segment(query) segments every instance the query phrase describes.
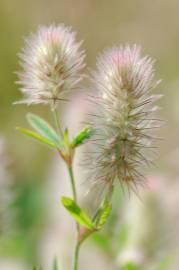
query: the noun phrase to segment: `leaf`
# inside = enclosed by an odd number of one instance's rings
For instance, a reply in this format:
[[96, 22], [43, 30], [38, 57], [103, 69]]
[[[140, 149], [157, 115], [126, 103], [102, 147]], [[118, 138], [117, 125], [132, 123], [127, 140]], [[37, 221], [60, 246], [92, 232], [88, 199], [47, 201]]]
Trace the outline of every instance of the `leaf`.
[[91, 230], [95, 228], [91, 219], [90, 218], [71, 198], [66, 197], [62, 197], [62, 199], [61, 200], [63, 205], [67, 210], [79, 224], [80, 224]]
[[138, 270], [138, 268], [134, 263], [130, 262], [126, 264], [122, 269], [123, 270]]
[[55, 144], [46, 138], [42, 136], [37, 133], [34, 132], [20, 127], [16, 127], [16, 130], [20, 131], [23, 134], [27, 135], [27, 136], [32, 138], [40, 142], [41, 143], [45, 144], [50, 147], [54, 148], [58, 147]]
[[44, 137], [45, 137], [52, 142], [57, 146], [60, 146], [60, 141], [58, 136], [54, 129], [44, 120], [38, 116], [34, 114], [30, 113], [28, 114], [27, 115], [27, 119], [29, 123], [38, 133]]
[[72, 141], [71, 144], [72, 147], [74, 148], [84, 143], [84, 141], [90, 137], [92, 133], [92, 131], [90, 127], [86, 127], [82, 129], [75, 137]]
[[100, 210], [99, 208], [99, 211], [96, 217], [95, 222], [97, 229], [101, 229], [105, 224], [106, 223], [109, 216], [111, 212], [112, 208], [112, 204], [108, 202], [105, 202], [103, 206], [103, 208], [102, 206]]
[[67, 127], [64, 132], [64, 133], [63, 137], [64, 135], [63, 140], [64, 144], [67, 145], [69, 144], [69, 133]]

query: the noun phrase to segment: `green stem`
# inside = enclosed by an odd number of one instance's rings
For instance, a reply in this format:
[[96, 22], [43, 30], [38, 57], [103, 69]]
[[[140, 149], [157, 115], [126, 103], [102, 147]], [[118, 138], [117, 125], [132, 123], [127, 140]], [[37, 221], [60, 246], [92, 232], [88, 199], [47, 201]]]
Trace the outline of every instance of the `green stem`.
[[80, 248], [82, 244], [89, 236], [95, 232], [95, 229], [94, 231], [86, 230], [87, 231], [83, 231], [83, 234], [81, 230], [81, 232], [78, 232], [78, 236], [74, 252], [73, 266], [72, 270], [78, 270], [78, 268], [79, 254]]
[[56, 108], [54, 108], [53, 113], [56, 126], [59, 134], [61, 138], [62, 140], [63, 138], [63, 132], [61, 128], [59, 118], [58, 113]]
[[[77, 236], [77, 240], [74, 253], [73, 266], [73, 270], [78, 270], [78, 259], [79, 255], [80, 243], [78, 242], [78, 238], [80, 231], [80, 227], [78, 223], [76, 221]], [[70, 165], [68, 165], [68, 169], [70, 177], [72, 190], [73, 196], [74, 201], [77, 203], [77, 193], [75, 184], [75, 180], [73, 170], [72, 164]]]
[[[73, 198], [76, 204], [77, 202], [77, 193], [76, 188], [74, 175], [73, 171], [72, 160], [72, 155], [70, 158], [70, 162], [66, 161], [66, 163], [68, 170], [69, 173], [72, 190]], [[76, 243], [74, 255], [73, 270], [78, 270], [78, 263], [79, 251], [81, 243], [78, 242], [78, 238], [80, 233], [80, 227], [78, 223], [76, 223], [77, 235], [77, 241]], [[53, 113], [55, 122], [59, 135], [61, 137], [62, 141], [64, 136], [60, 124], [58, 113], [56, 108], [54, 108]]]
[[80, 245], [78, 242], [75, 247], [74, 254], [73, 269], [71, 270], [78, 270], [78, 261], [79, 255]]
[[73, 196], [74, 201], [77, 203], [77, 195], [75, 183], [74, 175], [72, 165], [69, 165], [68, 168], [69, 173], [70, 177], [72, 190]]
[[[77, 193], [76, 189], [75, 180], [74, 176], [73, 169], [72, 165], [67, 165], [69, 174], [70, 175], [70, 179], [72, 190], [73, 198], [75, 202], [76, 204], [77, 202]], [[78, 223], [76, 223], [77, 232], [79, 233], [80, 228]]]

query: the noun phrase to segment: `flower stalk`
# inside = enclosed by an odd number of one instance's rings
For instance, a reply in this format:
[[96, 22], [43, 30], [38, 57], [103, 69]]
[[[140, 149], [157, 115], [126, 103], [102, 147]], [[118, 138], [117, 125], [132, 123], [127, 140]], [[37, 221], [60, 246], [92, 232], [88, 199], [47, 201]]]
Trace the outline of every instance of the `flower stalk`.
[[[74, 150], [73, 150], [71, 146], [67, 141], [67, 153], [69, 154], [65, 155], [64, 156], [63, 151], [60, 151], [60, 154], [64, 161], [65, 161], [69, 175], [71, 185], [72, 195], [74, 202], [77, 203], [77, 195], [76, 184], [73, 169], [73, 162], [74, 154], [72, 154]], [[73, 265], [73, 270], [78, 270], [78, 264], [79, 252], [81, 244], [83, 240], [81, 239], [79, 242], [80, 236], [80, 227], [77, 221], [76, 223], [76, 228], [77, 232], [76, 241], [74, 252]], [[53, 114], [54, 112], [54, 117], [56, 125], [58, 129], [59, 133], [61, 139], [64, 140], [64, 135], [62, 129], [61, 131], [61, 126], [59, 118], [56, 109], [54, 109]]]
[[68, 167], [68, 169], [70, 177], [72, 190], [73, 194], [73, 198], [76, 203], [77, 203], [77, 194], [75, 182], [74, 176], [73, 169], [72, 165], [67, 165]]
[[79, 257], [80, 245], [78, 242], [75, 247], [74, 256], [73, 266], [73, 270], [78, 270], [78, 261]]

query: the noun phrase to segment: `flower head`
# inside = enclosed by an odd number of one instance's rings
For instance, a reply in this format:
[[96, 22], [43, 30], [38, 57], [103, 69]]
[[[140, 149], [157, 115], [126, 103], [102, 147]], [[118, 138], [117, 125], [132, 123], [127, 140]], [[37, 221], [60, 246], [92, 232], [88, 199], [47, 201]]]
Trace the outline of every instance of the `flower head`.
[[82, 80], [83, 76], [81, 72], [84, 67], [84, 58], [85, 56], [84, 51], [80, 51], [81, 43], [76, 42], [76, 33], [71, 31], [71, 29], [61, 24], [56, 26], [52, 25], [48, 27], [39, 27], [37, 33], [29, 35], [31, 36], [25, 40], [25, 47], [20, 55], [21, 64], [23, 71], [18, 73], [20, 79], [18, 83], [22, 86], [21, 90], [24, 95], [24, 99], [17, 103], [35, 104], [42, 103], [47, 104], [56, 105], [63, 96], [63, 94], [74, 89], [78, 83]]
[[154, 139], [152, 132], [153, 129], [159, 126], [159, 122], [153, 118], [153, 114], [158, 108], [152, 104], [160, 97], [157, 95], [152, 95], [151, 90], [159, 83], [154, 80], [154, 75], [153, 60], [148, 57], [141, 57], [140, 47], [135, 46], [116, 47], [107, 50], [98, 57], [97, 64], [97, 70], [93, 75], [93, 87], [97, 93], [92, 99], [95, 106], [90, 118], [91, 125], [94, 130], [94, 134], [92, 139], [89, 143], [87, 162], [89, 170], [89, 180], [92, 180], [92, 183], [102, 183], [113, 184], [115, 180], [119, 180], [121, 184], [126, 183], [134, 189], [137, 182], [142, 183], [143, 176], [141, 170], [141, 165], [150, 163], [149, 154], [145, 151], [154, 149], [152, 143]]

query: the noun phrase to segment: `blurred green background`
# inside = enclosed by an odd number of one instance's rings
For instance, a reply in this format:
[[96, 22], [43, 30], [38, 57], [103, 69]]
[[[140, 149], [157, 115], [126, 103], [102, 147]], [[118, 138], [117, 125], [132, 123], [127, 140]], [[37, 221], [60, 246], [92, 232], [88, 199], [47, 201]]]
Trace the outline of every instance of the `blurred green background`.
[[[13, 102], [20, 99], [21, 95], [15, 82], [17, 78], [15, 73], [19, 68], [17, 56], [23, 45], [23, 38], [37, 29], [38, 25], [47, 25], [54, 22], [71, 26], [78, 34], [78, 39], [84, 39], [83, 47], [87, 54], [86, 60], [88, 68], [95, 68], [96, 55], [107, 47], [120, 44], [142, 44], [143, 54], [148, 54], [156, 59], [156, 78], [163, 80], [156, 91], [165, 95], [160, 102], [162, 109], [159, 116], [167, 122], [158, 132], [164, 139], [159, 146], [159, 157], [156, 161], [156, 168], [152, 168], [148, 173], [163, 176], [174, 185], [179, 174], [178, 162], [179, 158], [179, 55], [179, 0], [156, 0], [152, 1], [130, 0], [56, 0], [49, 1], [45, 0], [0, 0], [0, 135], [6, 139], [7, 154], [12, 160], [11, 164], [8, 169], [13, 178], [11, 192], [16, 194], [11, 206], [14, 217], [14, 223], [10, 230], [2, 234], [0, 242], [0, 262], [12, 257], [31, 265], [39, 260], [37, 253], [37, 244], [48, 219], [45, 207], [45, 192], [47, 175], [53, 159], [54, 155], [46, 149], [30, 141], [15, 131], [16, 126], [26, 126], [25, 114], [30, 111], [41, 115], [51, 120], [50, 111], [44, 106], [31, 106], [31, 107], [12, 105]], [[0, 264], [0, 269], [4, 270], [5, 267]]]

